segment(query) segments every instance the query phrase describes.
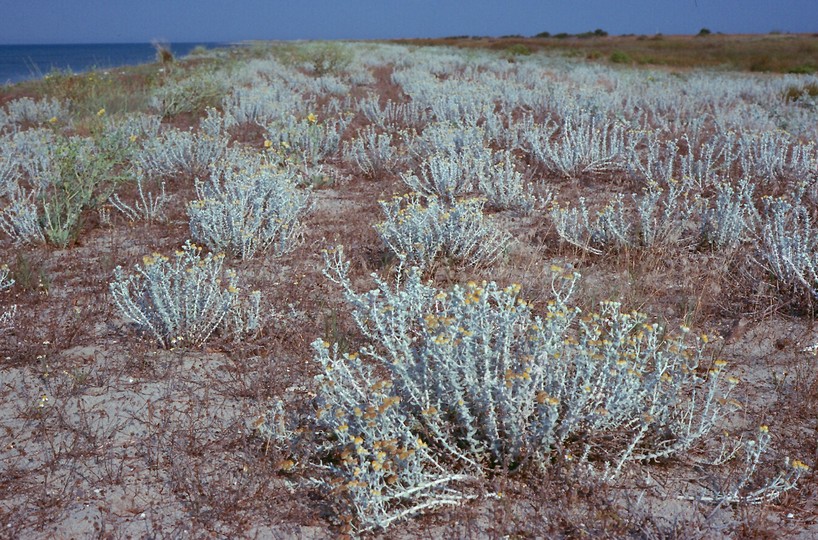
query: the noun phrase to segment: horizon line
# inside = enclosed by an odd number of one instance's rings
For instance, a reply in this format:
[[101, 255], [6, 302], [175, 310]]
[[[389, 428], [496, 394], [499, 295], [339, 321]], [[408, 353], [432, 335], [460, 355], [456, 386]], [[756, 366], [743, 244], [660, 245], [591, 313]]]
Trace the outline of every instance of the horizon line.
[[[87, 41], [65, 42], [27, 42], [5, 43], [0, 42], [0, 46], [61, 46], [84, 45], [120, 45], [187, 44], [216, 45], [238, 45], [255, 42], [325, 41], [385, 41], [408, 40], [449, 39], [560, 39], [575, 37], [586, 37], [581, 33], [554, 32], [547, 37], [539, 37], [535, 35], [510, 34], [494, 35], [470, 35], [466, 34], [438, 36], [388, 37], [350, 38], [258, 38], [218, 40], [171, 40], [154, 38], [143, 41]], [[730, 33], [713, 31], [708, 36], [767, 36], [771, 35], [818, 36], [818, 31], [795, 32], [774, 30], [766, 32], [734, 32]], [[678, 33], [668, 34], [660, 32], [650, 34], [636, 33], [608, 34], [604, 36], [590, 36], [598, 38], [607, 38], [661, 35], [667, 37], [699, 36], [699, 33]]]

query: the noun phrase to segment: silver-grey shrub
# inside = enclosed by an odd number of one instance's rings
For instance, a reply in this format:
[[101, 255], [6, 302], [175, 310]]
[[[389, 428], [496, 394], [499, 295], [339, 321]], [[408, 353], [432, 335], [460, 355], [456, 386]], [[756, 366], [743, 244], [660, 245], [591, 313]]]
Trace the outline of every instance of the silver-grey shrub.
[[105, 117], [105, 132], [108, 138], [115, 140], [126, 138], [132, 143], [140, 140], [144, 140], [154, 138], [159, 135], [161, 124], [161, 118], [157, 115], [141, 113], [136, 113], [121, 117]]
[[418, 99], [430, 105], [434, 118], [439, 122], [460, 124], [470, 118], [478, 118], [488, 111], [492, 111], [495, 106], [495, 99], [484, 85], [470, 81], [450, 79], [442, 83], [430, 88], [431, 92], [424, 96], [417, 94], [412, 99]]
[[333, 75], [325, 75], [315, 78], [308, 78], [305, 82], [306, 90], [310, 93], [320, 96], [331, 94], [342, 96], [349, 95], [351, 89], [350, 85]]
[[482, 126], [485, 132], [486, 139], [492, 143], [492, 144], [510, 151], [520, 150], [524, 150], [525, 144], [521, 135], [521, 131], [519, 123], [515, 121], [512, 111], [504, 111], [488, 111]]
[[[36, 100], [28, 97], [22, 97], [8, 102], [5, 108], [7, 112], [6, 117], [6, 123], [14, 125], [26, 123], [37, 124], [46, 123], [55, 118], [64, 122], [69, 118], [69, 112], [66, 106], [58, 100], [53, 98]], [[0, 132], [4, 127], [0, 124]]]
[[487, 149], [486, 131], [480, 126], [476, 125], [457, 124], [448, 122], [435, 122], [426, 126], [420, 135], [413, 138], [409, 147], [410, 152], [421, 159], [434, 154], [446, 155], [452, 158], [460, 158], [465, 167], [471, 158], [484, 154]]
[[369, 121], [382, 129], [392, 132], [396, 132], [402, 129], [411, 129], [419, 131], [429, 122], [430, 116], [425, 108], [412, 101], [404, 103], [396, 103], [388, 99], [382, 108], [377, 95], [362, 99], [359, 103], [359, 108]]
[[526, 183], [522, 175], [516, 168], [513, 154], [507, 150], [495, 155], [492, 160], [483, 167], [478, 173], [475, 184], [476, 189], [486, 198], [488, 203], [496, 208], [513, 210], [526, 214], [530, 213], [537, 202], [537, 198], [534, 194], [532, 186]]
[[15, 280], [9, 277], [10, 271], [9, 266], [3, 263], [0, 267], [0, 291], [3, 291], [11, 287], [14, 284]]
[[[45, 237], [51, 243], [64, 247], [75, 237], [81, 222], [81, 215], [85, 210], [94, 208], [108, 197], [116, 183], [128, 177], [127, 157], [130, 152], [130, 140], [125, 134], [106, 131], [101, 136], [90, 138], [75, 136], [67, 137], [41, 138], [37, 132], [30, 138], [22, 136], [25, 131], [12, 138], [12, 146], [20, 149], [18, 174], [13, 184], [5, 189], [6, 201], [0, 217], [0, 227], [18, 243], [38, 243]], [[49, 139], [52, 143], [47, 149], [41, 146]]]
[[728, 178], [732, 176], [731, 169], [738, 156], [734, 153], [735, 137], [734, 133], [718, 133], [699, 146], [686, 135], [682, 136], [679, 142], [682, 146], [687, 146], [687, 153], [680, 155], [679, 174], [686, 182], [690, 182], [693, 186], [701, 190], [711, 187], [718, 182], [720, 178]]
[[169, 177], [179, 174], [185, 174], [191, 176], [199, 176], [207, 174], [209, 166], [223, 157], [227, 150], [229, 141], [224, 130], [224, 117], [214, 109], [210, 109], [207, 116], [201, 120], [198, 132], [184, 131], [172, 128], [144, 142], [142, 149], [134, 156], [134, 165], [150, 177]]
[[40, 221], [38, 206], [38, 199], [49, 186], [55, 173], [55, 138], [49, 131], [38, 129], [32, 129], [10, 134], [0, 137], [0, 229], [17, 244], [36, 244], [45, 242], [45, 237]]
[[130, 205], [121, 199], [118, 194], [112, 194], [107, 201], [128, 219], [133, 222], [140, 221], [145, 221], [149, 223], [161, 221], [165, 220], [165, 207], [172, 197], [166, 194], [165, 186], [165, 182], [161, 182], [160, 187], [160, 191], [156, 194], [146, 189], [145, 184], [148, 180], [144, 174], [140, 172], [136, 175], [137, 193], [137, 197]]
[[718, 250], [730, 251], [751, 238], [759, 217], [752, 200], [753, 187], [748, 181], [740, 181], [736, 188], [725, 182], [716, 183], [716, 195], [710, 199], [703, 199], [694, 188], [690, 178], [679, 181], [674, 179], [662, 183], [650, 181], [640, 196], [632, 195], [633, 206], [627, 205], [624, 194], [616, 194], [598, 211], [588, 209], [585, 198], [580, 197], [577, 205], [573, 207], [553, 203], [550, 212], [556, 231], [562, 240], [591, 253], [600, 254], [607, 250], [640, 247], [646, 248], [664, 246], [690, 247], [702, 243]]
[[324, 449], [337, 458], [320, 464], [332, 477], [316, 480], [342, 498], [362, 528], [384, 527], [400, 517], [457, 500], [458, 479], [480, 478], [496, 466], [548, 468], [556, 455], [588, 466], [609, 479], [619, 474], [628, 462], [653, 460], [684, 453], [705, 437], [733, 407], [728, 398], [736, 380], [724, 377], [725, 361], [711, 361], [703, 339], [683, 327], [679, 333], [667, 333], [637, 312], [624, 312], [617, 302], [605, 302], [598, 313], [581, 314], [570, 302], [579, 275], [557, 268], [551, 283], [551, 298], [538, 316], [520, 295], [520, 287], [470, 283], [443, 291], [422, 282], [418, 272], [410, 272], [407, 279], [395, 287], [377, 278], [377, 288], [361, 294], [354, 290], [347, 275], [348, 265], [338, 251], [328, 254], [327, 276], [342, 286], [354, 319], [367, 341], [360, 351], [339, 355], [337, 346], [318, 340], [312, 345], [323, 372], [319, 377], [317, 426], [327, 435]]
[[274, 121], [285, 118], [291, 114], [306, 115], [310, 106], [314, 106], [313, 100], [307, 100], [280, 81], [276, 80], [247, 88], [240, 87], [232, 91], [224, 100], [223, 104], [225, 112], [225, 116], [231, 119], [231, 123], [267, 125]]
[[[7, 330], [13, 326], [13, 319], [16, 313], [17, 305], [11, 305], [0, 310], [0, 332]], [[10, 277], [9, 278], [10, 271], [9, 267], [3, 263], [0, 267], [0, 293], [10, 288], [16, 281]]]
[[754, 185], [745, 179], [739, 182], [735, 188], [727, 182], [719, 182], [715, 183], [716, 193], [712, 200], [702, 199], [703, 209], [701, 213], [701, 233], [703, 242], [719, 250], [732, 250], [749, 238], [747, 234], [755, 229], [755, 223], [758, 217], [752, 198], [754, 190]]
[[668, 183], [674, 179], [674, 168], [678, 151], [678, 147], [675, 141], [663, 141], [655, 134], [651, 133], [646, 137], [644, 151], [640, 152], [635, 148], [639, 141], [635, 136], [630, 142], [631, 149], [628, 155], [628, 167], [639, 176], [649, 183]]
[[491, 150], [480, 145], [479, 150], [473, 149], [465, 153], [447, 152], [436, 152], [426, 158], [421, 165], [418, 174], [407, 173], [401, 174], [401, 178], [405, 184], [414, 190], [425, 195], [436, 196], [452, 203], [461, 195], [473, 190], [476, 178], [491, 164]]
[[227, 158], [214, 164], [208, 180], [204, 181], [197, 180], [195, 186], [198, 199], [189, 203], [187, 208], [193, 240], [206, 244], [212, 250], [228, 252], [234, 256], [246, 259], [252, 257], [256, 251], [271, 248], [277, 256], [293, 249], [301, 234], [301, 220], [308, 207], [308, 191], [298, 188], [292, 174], [264, 161], [259, 157], [233, 151], [228, 153]]
[[349, 120], [340, 117], [330, 118], [320, 121], [312, 112], [307, 118], [299, 119], [292, 116], [274, 122], [266, 126], [267, 138], [280, 153], [290, 156], [297, 163], [308, 167], [317, 165], [325, 159], [339, 152], [340, 146], [340, 141]]
[[367, 66], [357, 63], [353, 63], [347, 70], [348, 77], [351, 84], [355, 86], [366, 86], [373, 85], [377, 82], [371, 70]]
[[552, 206], [550, 214], [556, 230], [561, 239], [590, 253], [601, 254], [606, 250], [627, 248], [635, 245], [632, 225], [627, 213], [624, 202], [624, 195], [618, 194], [592, 217], [584, 197], [579, 198], [578, 207], [562, 207], [556, 201]]
[[21, 174], [19, 165], [13, 157], [0, 150], [0, 197], [2, 197], [8, 192], [17, 186], [18, 181]]
[[627, 154], [625, 125], [585, 112], [579, 112], [565, 117], [554, 138], [549, 134], [554, 132], [549, 126], [544, 126], [544, 132], [536, 131], [528, 134], [528, 143], [533, 156], [548, 170], [572, 179], [584, 173], [598, 173], [623, 168]]
[[411, 194], [380, 203], [386, 219], [375, 227], [384, 244], [406, 265], [424, 269], [430, 267], [439, 256], [447, 256], [461, 264], [472, 266], [486, 266], [497, 260], [505, 251], [510, 241], [510, 236], [496, 227], [483, 213], [484, 200], [478, 199], [468, 199], [448, 204], [433, 196], [428, 197], [425, 205], [417, 194]]
[[115, 269], [114, 278], [109, 287], [115, 303], [126, 318], [157, 340], [162, 347], [183, 346], [195, 346], [203, 343], [218, 329], [238, 335], [254, 332], [259, 324], [261, 294], [257, 290], [245, 296], [238, 286], [238, 277], [235, 271], [223, 268], [224, 254], [201, 256], [202, 249], [194, 244], [187, 243], [170, 258], [158, 253], [143, 257], [143, 265], [136, 265], [134, 273], [128, 274], [119, 266]]
[[45, 234], [39, 216], [37, 202], [37, 194], [35, 190], [28, 190], [16, 185], [8, 194], [10, 202], [0, 210], [0, 229], [17, 244], [40, 244], [45, 242]]
[[639, 223], [639, 244], [645, 247], [690, 245], [690, 239], [687, 234], [690, 228], [694, 213], [697, 207], [698, 197], [691, 194], [689, 183], [671, 178], [662, 183], [651, 181], [643, 191], [642, 196], [638, 198], [634, 195]]
[[750, 133], [739, 137], [737, 154], [743, 173], [746, 177], [768, 182], [773, 182], [789, 179], [799, 179], [818, 174], [816, 167], [816, 154], [815, 143], [800, 144], [788, 134], [780, 131], [768, 131], [760, 134]]
[[360, 172], [369, 178], [373, 178], [386, 172], [392, 172], [402, 161], [402, 157], [392, 145], [392, 136], [387, 133], [378, 133], [373, 126], [367, 126], [359, 132], [357, 137], [344, 145], [343, 155], [345, 160], [355, 165]]
[[800, 200], [800, 194], [796, 193], [788, 197], [773, 198], [763, 197], [761, 240], [758, 247], [763, 266], [783, 285], [797, 291], [805, 291], [813, 297], [818, 299], [818, 233], [810, 213]]
[[172, 116], [187, 112], [196, 112], [219, 105], [230, 87], [230, 82], [225, 73], [217, 71], [200, 69], [192, 71], [185, 77], [181, 79], [169, 79], [161, 86], [154, 89], [150, 101], [151, 106], [163, 117]]
[[57, 138], [51, 130], [34, 128], [8, 135], [0, 139], [0, 155], [11, 163], [14, 171], [22, 174], [25, 181], [32, 187], [38, 189], [48, 187], [48, 177], [54, 174], [54, 169]]

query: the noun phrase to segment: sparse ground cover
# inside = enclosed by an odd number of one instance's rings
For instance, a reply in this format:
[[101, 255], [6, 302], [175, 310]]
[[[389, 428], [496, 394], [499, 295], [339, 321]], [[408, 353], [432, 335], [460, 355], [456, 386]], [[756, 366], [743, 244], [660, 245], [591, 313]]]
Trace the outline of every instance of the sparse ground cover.
[[671, 71], [630, 67], [620, 54], [603, 62], [540, 51], [535, 39], [528, 55], [467, 40], [471, 49], [400, 44], [352, 43], [259, 44], [119, 72], [60, 75], [3, 89], [0, 100], [0, 528], [7, 537], [335, 537], [343, 533], [392, 537], [813, 537], [816, 533], [816, 399], [814, 301], [818, 295], [818, 104], [814, 74], [764, 75], [723, 69]]

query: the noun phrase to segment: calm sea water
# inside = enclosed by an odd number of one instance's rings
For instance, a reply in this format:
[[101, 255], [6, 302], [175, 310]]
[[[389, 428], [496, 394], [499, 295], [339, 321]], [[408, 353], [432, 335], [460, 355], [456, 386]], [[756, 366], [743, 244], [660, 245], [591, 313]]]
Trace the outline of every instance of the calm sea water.
[[[136, 43], [134, 44], [81, 44], [59, 45], [0, 45], [0, 84], [18, 82], [23, 80], [39, 78], [53, 70], [70, 71], [76, 73], [96, 69], [105, 69], [119, 66], [141, 64], [155, 61], [155, 48], [149, 43]], [[210, 48], [225, 44], [211, 43], [174, 43], [169, 46], [176, 57], [185, 56], [196, 46], [201, 45]]]

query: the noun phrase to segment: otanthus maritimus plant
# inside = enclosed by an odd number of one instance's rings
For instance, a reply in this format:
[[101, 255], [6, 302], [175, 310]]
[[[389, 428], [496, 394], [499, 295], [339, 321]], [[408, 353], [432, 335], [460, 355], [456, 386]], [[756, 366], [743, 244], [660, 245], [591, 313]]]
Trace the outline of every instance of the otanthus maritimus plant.
[[156, 339], [162, 347], [203, 344], [218, 327], [239, 334], [253, 332], [258, 328], [261, 292], [255, 291], [242, 298], [236, 271], [223, 269], [224, 254], [201, 256], [201, 248], [187, 241], [182, 248], [175, 252], [173, 259], [158, 253], [143, 257], [143, 265], [137, 265], [135, 274], [127, 275], [120, 266], [115, 269], [115, 278], [109, 287], [114, 300], [124, 316]]
[[160, 221], [164, 219], [164, 207], [171, 197], [166, 194], [165, 187], [165, 182], [161, 182], [160, 193], [156, 195], [149, 191], [145, 191], [144, 184], [146, 179], [144, 174], [140, 171], [136, 174], [137, 191], [138, 197], [134, 202], [132, 206], [121, 200], [118, 194], [113, 194], [108, 200], [111, 205], [122, 213], [129, 220], [135, 222], [141, 220], [151, 223], [156, 221]]
[[[500, 209], [512, 209], [524, 214], [530, 213], [537, 202], [537, 198], [534, 194], [531, 186], [525, 184], [522, 174], [515, 169], [512, 152], [504, 151], [495, 156], [479, 173], [476, 184], [477, 190], [486, 198], [490, 205]], [[549, 191], [541, 203], [547, 203], [552, 196]]]
[[388, 99], [384, 106], [380, 107], [377, 96], [370, 96], [359, 101], [359, 108], [369, 120], [379, 127], [390, 132], [396, 132], [403, 128], [419, 130], [429, 122], [429, 115], [423, 107], [414, 102], [402, 103], [396, 103]]
[[[5, 108], [7, 112], [6, 116], [5, 123], [11, 125], [27, 123], [39, 124], [62, 119], [63, 121], [69, 117], [67, 107], [61, 102], [53, 98], [49, 99], [35, 100], [28, 97], [23, 97], [8, 102]], [[0, 132], [6, 126], [0, 125]]]
[[266, 126], [268, 140], [272, 142], [276, 150], [293, 158], [296, 163], [312, 166], [316, 165], [328, 157], [337, 153], [340, 147], [341, 137], [349, 121], [342, 117], [328, 118], [319, 122], [317, 116], [311, 112], [306, 118], [300, 120], [290, 116], [285, 119], [277, 120]]
[[764, 267], [782, 284], [795, 290], [806, 291], [814, 298], [818, 298], [818, 233], [808, 210], [801, 202], [802, 193], [797, 192], [788, 197], [775, 198], [767, 197], [762, 198], [763, 210], [763, 223], [759, 248]]
[[134, 165], [151, 177], [169, 177], [181, 173], [193, 176], [206, 174], [209, 166], [223, 157], [227, 151], [228, 139], [224, 130], [225, 118], [214, 109], [208, 109], [206, 117], [201, 120], [199, 132], [186, 132], [172, 128], [164, 132], [158, 137], [149, 138], [139, 152], [135, 154]]
[[555, 454], [572, 455], [607, 478], [615, 478], [629, 462], [659, 459], [684, 452], [703, 439], [733, 407], [728, 397], [737, 380], [723, 377], [726, 361], [712, 361], [706, 351], [707, 336], [697, 336], [683, 326], [678, 334], [666, 333], [638, 312], [624, 312], [619, 302], [602, 302], [599, 312], [583, 314], [569, 303], [580, 276], [572, 271], [555, 267], [550, 287], [552, 296], [538, 316], [520, 294], [520, 287], [472, 282], [443, 291], [423, 282], [416, 268], [394, 287], [373, 274], [378, 288], [362, 294], [353, 290], [341, 249], [326, 253], [326, 276], [341, 286], [356, 323], [367, 342], [360, 351], [339, 356], [337, 346], [318, 340], [312, 346], [324, 371], [319, 377], [317, 424], [326, 436], [325, 449], [337, 458], [319, 467], [328, 470], [333, 478], [316, 480], [345, 500], [364, 528], [387, 525], [399, 517], [456, 500], [458, 480], [481, 478], [491, 467], [549, 467]]
[[474, 266], [488, 265], [502, 255], [510, 240], [510, 236], [495, 227], [493, 223], [485, 218], [482, 211], [485, 202], [479, 199], [468, 199], [448, 204], [430, 195], [425, 206], [416, 193], [379, 203], [387, 219], [375, 226], [385, 245], [407, 265], [427, 269], [439, 255], [446, 255], [463, 264]]
[[371, 126], [367, 126], [359, 132], [358, 136], [351, 142], [344, 145], [344, 159], [354, 164], [367, 177], [373, 178], [377, 175], [393, 170], [401, 159], [391, 144], [392, 136], [387, 133], [379, 133]]
[[770, 448], [772, 439], [767, 425], [761, 425], [755, 437], [747, 440], [735, 448], [730, 457], [739, 454], [743, 454], [743, 466], [740, 474], [726, 482], [713, 482], [709, 494], [692, 497], [681, 497], [703, 502], [710, 502], [720, 504], [734, 504], [738, 503], [753, 504], [758, 504], [775, 500], [784, 492], [793, 489], [802, 475], [810, 469], [807, 465], [798, 459], [785, 459], [785, 468], [774, 477], [766, 481], [762, 486], [753, 488], [749, 487], [763, 455]]
[[417, 420], [401, 406], [401, 399], [392, 380], [379, 378], [358, 353], [339, 355], [337, 344], [330, 348], [328, 343], [319, 340], [313, 343], [315, 358], [323, 367], [323, 374], [316, 377], [320, 390], [318, 401], [317, 422], [322, 430], [337, 437], [337, 441], [327, 445], [325, 449], [340, 458], [338, 464], [325, 466], [331, 479], [319, 478], [315, 482], [322, 487], [332, 486], [333, 491], [343, 498], [343, 503], [358, 521], [357, 526], [364, 530], [376, 527], [384, 528], [395, 521], [427, 509], [458, 503], [471, 496], [449, 486], [456, 482], [469, 480], [472, 476], [451, 470], [412, 426]]
[[10, 288], [14, 284], [14, 280], [9, 277], [10, 271], [8, 265], [2, 264], [4, 265], [0, 265], [0, 291]]
[[650, 181], [644, 190], [641, 198], [634, 197], [636, 204], [636, 209], [639, 219], [639, 240], [642, 246], [648, 247], [655, 246], [684, 245], [688, 240], [685, 234], [687, 228], [686, 224], [695, 210], [695, 204], [691, 203], [691, 197], [695, 203], [696, 198], [689, 195], [690, 187], [687, 182], [675, 180], [671, 178], [662, 183]]
[[597, 173], [620, 168], [624, 165], [627, 154], [625, 142], [626, 132], [621, 124], [581, 111], [575, 114], [569, 114], [564, 120], [555, 140], [551, 140], [552, 130], [546, 129], [545, 134], [539, 133], [530, 134], [528, 142], [533, 156], [549, 170], [570, 178], [575, 178], [584, 173]]
[[45, 242], [45, 236], [39, 220], [35, 192], [25, 190], [19, 186], [14, 186], [14, 190], [9, 190], [10, 203], [4, 208], [0, 209], [0, 229], [8, 235], [17, 244], [37, 244]]
[[583, 196], [579, 198], [579, 206], [574, 208], [562, 207], [556, 202], [552, 205], [550, 214], [560, 238], [573, 245], [594, 254], [602, 254], [604, 250], [629, 247], [633, 245], [631, 226], [625, 213], [624, 198], [623, 194], [617, 194], [604, 208], [597, 212], [593, 222]]
[[27, 185], [21, 179], [6, 187], [10, 204], [0, 212], [0, 227], [18, 243], [39, 243], [46, 239], [53, 244], [64, 248], [76, 237], [82, 224], [81, 217], [86, 209], [95, 207], [112, 192], [114, 184], [127, 176], [121, 170], [122, 158], [113, 152], [111, 141], [105, 135], [96, 139], [73, 136], [54, 138], [49, 149], [31, 156], [31, 161], [21, 163], [27, 174]]
[[702, 213], [701, 233], [703, 241], [719, 250], [730, 250], [735, 248], [746, 238], [748, 229], [753, 231], [757, 214], [752, 198], [754, 187], [748, 180], [742, 180], [735, 189], [726, 182], [719, 182], [715, 184], [716, 194], [712, 207], [708, 201], [702, 200], [707, 205]]
[[[4, 331], [12, 326], [12, 320], [16, 311], [16, 305], [11, 305], [11, 306], [0, 311], [0, 331]], [[6, 264], [0, 265], [0, 293], [10, 288], [15, 283], [14, 279], [9, 277], [9, 267]]]
[[428, 196], [438, 196], [449, 202], [454, 202], [458, 196], [471, 190], [473, 186], [474, 176], [474, 160], [471, 154], [437, 153], [428, 157], [421, 166], [421, 171], [418, 175], [412, 174], [402, 174], [401, 177], [405, 184], [414, 190]]
[[156, 88], [151, 97], [151, 105], [163, 118], [177, 115], [186, 112], [199, 112], [211, 107], [219, 105], [227, 92], [230, 84], [226, 76], [220, 72], [201, 69], [192, 72], [189, 76], [176, 80], [169, 80], [163, 85]]
[[196, 181], [196, 191], [199, 199], [188, 204], [191, 234], [195, 240], [204, 243], [214, 250], [226, 250], [236, 257], [251, 258], [257, 250], [272, 246], [276, 255], [280, 255], [293, 249], [301, 234], [301, 219], [308, 206], [308, 192], [297, 187], [291, 174], [262, 161], [260, 157], [247, 155], [235, 151], [229, 153], [229, 158], [212, 165], [209, 181]]

